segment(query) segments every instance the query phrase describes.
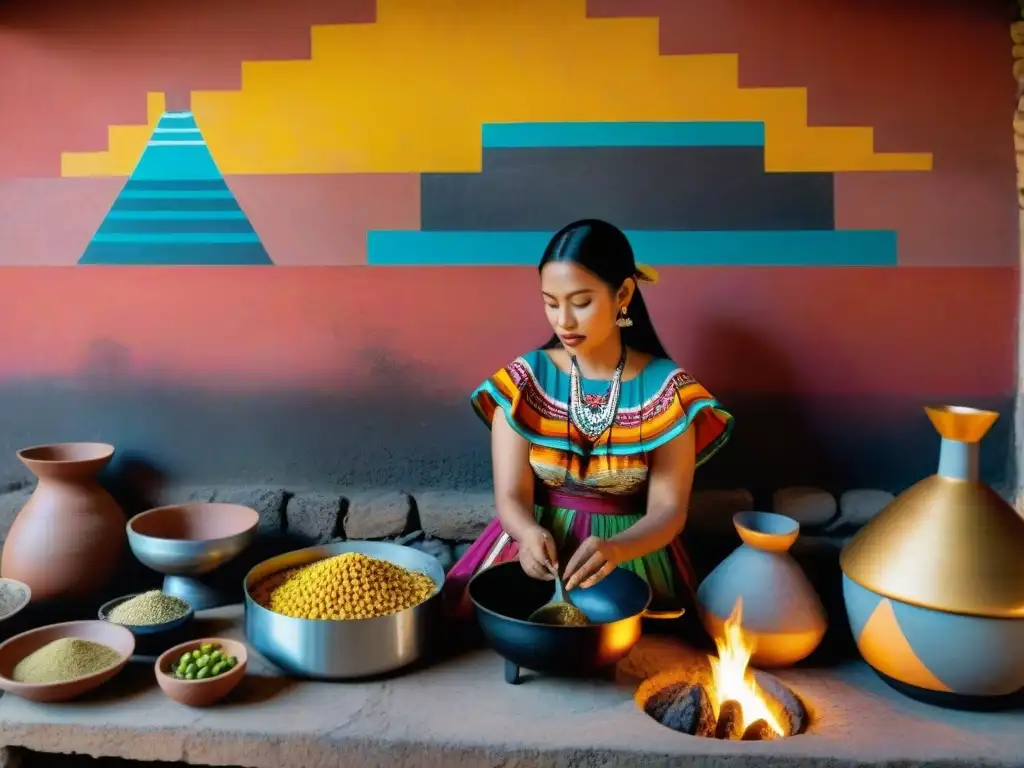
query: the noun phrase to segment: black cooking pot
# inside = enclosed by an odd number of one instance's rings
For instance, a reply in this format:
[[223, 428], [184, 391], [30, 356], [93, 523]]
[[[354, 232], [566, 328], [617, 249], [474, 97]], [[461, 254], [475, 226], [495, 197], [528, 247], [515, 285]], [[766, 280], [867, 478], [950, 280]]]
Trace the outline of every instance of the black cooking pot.
[[481, 571], [469, 583], [468, 594], [476, 609], [477, 620], [489, 645], [505, 659], [505, 680], [513, 684], [520, 683], [520, 667], [540, 673], [563, 676], [584, 676], [596, 674], [614, 665], [626, 656], [640, 638], [643, 618], [675, 619], [682, 615], [683, 611], [649, 611], [652, 595], [650, 587], [642, 578], [623, 568], [617, 568], [593, 587], [574, 589], [570, 594], [572, 600], [587, 616], [591, 623], [584, 626], [551, 626], [526, 621], [532, 612], [552, 599], [554, 592], [553, 582], [536, 580], [525, 574], [518, 562], [505, 562]]

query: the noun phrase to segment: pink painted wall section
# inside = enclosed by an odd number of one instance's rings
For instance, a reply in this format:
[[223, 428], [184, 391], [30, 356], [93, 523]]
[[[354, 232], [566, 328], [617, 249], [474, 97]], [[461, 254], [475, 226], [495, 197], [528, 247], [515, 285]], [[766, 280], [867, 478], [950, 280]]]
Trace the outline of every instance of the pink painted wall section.
[[[419, 398], [435, 391], [466, 393], [486, 375], [546, 337], [544, 320], [532, 270], [513, 268], [319, 268], [285, 269], [76, 267], [45, 269], [8, 268], [2, 272], [4, 299], [0, 305], [0, 378], [71, 377], [103, 365], [110, 348], [117, 348], [116, 376], [140, 381], [199, 383], [221, 388], [308, 387], [347, 390], [370, 382], [373, 372], [363, 367], [368, 351], [432, 374], [430, 382], [400, 382]], [[1009, 396], [1016, 348], [1012, 335], [990, 332], [1005, 324], [1018, 294], [1013, 271], [969, 268], [760, 269], [664, 268], [662, 282], [645, 293], [668, 350], [716, 391], [950, 397]]]
[[353, 174], [349, 175], [317, 175], [233, 176], [227, 178], [227, 183], [268, 251], [273, 254], [277, 266], [350, 266], [367, 264], [366, 230], [414, 230], [420, 228], [420, 182], [418, 174]]
[[[899, 233], [900, 267], [963, 265], [1016, 268], [1018, 258], [1013, 244], [1017, 239], [1014, 180], [1006, 173], [980, 173], [937, 169], [927, 174], [867, 173], [836, 175], [834, 184], [835, 194], [836, 227], [843, 229], [892, 229]], [[1008, 137], [999, 143], [1012, 145]]]
[[[109, 177], [103, 178], [63, 179], [59, 178], [7, 179], [0, 177], [0, 267], [26, 265], [49, 266], [66, 266], [75, 265], [96, 231], [97, 225], [107, 213], [124, 184], [123, 179]], [[0, 272], [0, 284], [8, 284]], [[6, 122], [7, 117], [2, 117], [0, 123]]]

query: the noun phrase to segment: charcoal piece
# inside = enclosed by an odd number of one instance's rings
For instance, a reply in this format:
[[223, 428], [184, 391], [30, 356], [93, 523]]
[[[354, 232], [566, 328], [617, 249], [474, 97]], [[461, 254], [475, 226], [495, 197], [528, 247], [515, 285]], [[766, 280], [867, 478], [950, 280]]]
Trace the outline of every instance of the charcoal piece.
[[764, 672], [755, 671], [754, 676], [759, 686], [769, 702], [770, 707], [785, 735], [790, 736], [803, 733], [808, 724], [809, 717], [806, 709], [799, 697], [778, 679]]
[[743, 733], [741, 740], [748, 741], [763, 741], [774, 740], [777, 735], [775, 731], [769, 725], [765, 719], [758, 719], [749, 725]]
[[644, 708], [646, 713], [651, 717], [659, 722], [663, 721], [668, 710], [684, 692], [690, 685], [684, 682], [678, 682], [667, 686], [654, 693], [646, 702]]
[[721, 705], [715, 732], [715, 738], [723, 740], [737, 740], [743, 735], [743, 715], [742, 708], [739, 702], [734, 700], [727, 700]]
[[668, 709], [660, 721], [663, 725], [679, 732], [697, 736], [710, 737], [715, 734], [716, 720], [711, 700], [706, 688], [702, 685], [698, 684], [686, 687]]

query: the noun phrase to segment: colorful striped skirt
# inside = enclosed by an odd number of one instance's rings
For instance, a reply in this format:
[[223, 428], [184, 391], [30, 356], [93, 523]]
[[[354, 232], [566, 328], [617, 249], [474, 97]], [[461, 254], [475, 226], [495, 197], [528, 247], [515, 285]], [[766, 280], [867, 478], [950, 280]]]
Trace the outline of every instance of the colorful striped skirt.
[[[534, 509], [537, 521], [554, 536], [559, 552], [559, 561], [564, 564], [587, 537], [611, 538], [629, 528], [644, 515], [635, 511], [644, 508], [641, 499], [635, 497], [587, 496], [551, 490], [538, 494]], [[660, 610], [693, 605], [695, 578], [687, 553], [677, 537], [667, 548], [621, 564], [648, 582], [653, 592], [652, 606]], [[464, 616], [472, 611], [466, 595], [467, 584], [477, 572], [495, 564], [518, 559], [518, 545], [503, 529], [496, 517], [450, 571], [445, 586], [446, 604], [450, 613]]]

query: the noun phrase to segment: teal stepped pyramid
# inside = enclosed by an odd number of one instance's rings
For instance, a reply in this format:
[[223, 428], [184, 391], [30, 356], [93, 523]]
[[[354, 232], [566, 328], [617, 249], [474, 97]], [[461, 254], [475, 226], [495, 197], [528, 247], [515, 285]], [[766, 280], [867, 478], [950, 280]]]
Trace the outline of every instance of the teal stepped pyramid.
[[215, 163], [191, 112], [167, 112], [162, 115], [136, 167], [81, 258], [79, 264], [138, 265], [269, 265], [273, 263]]

